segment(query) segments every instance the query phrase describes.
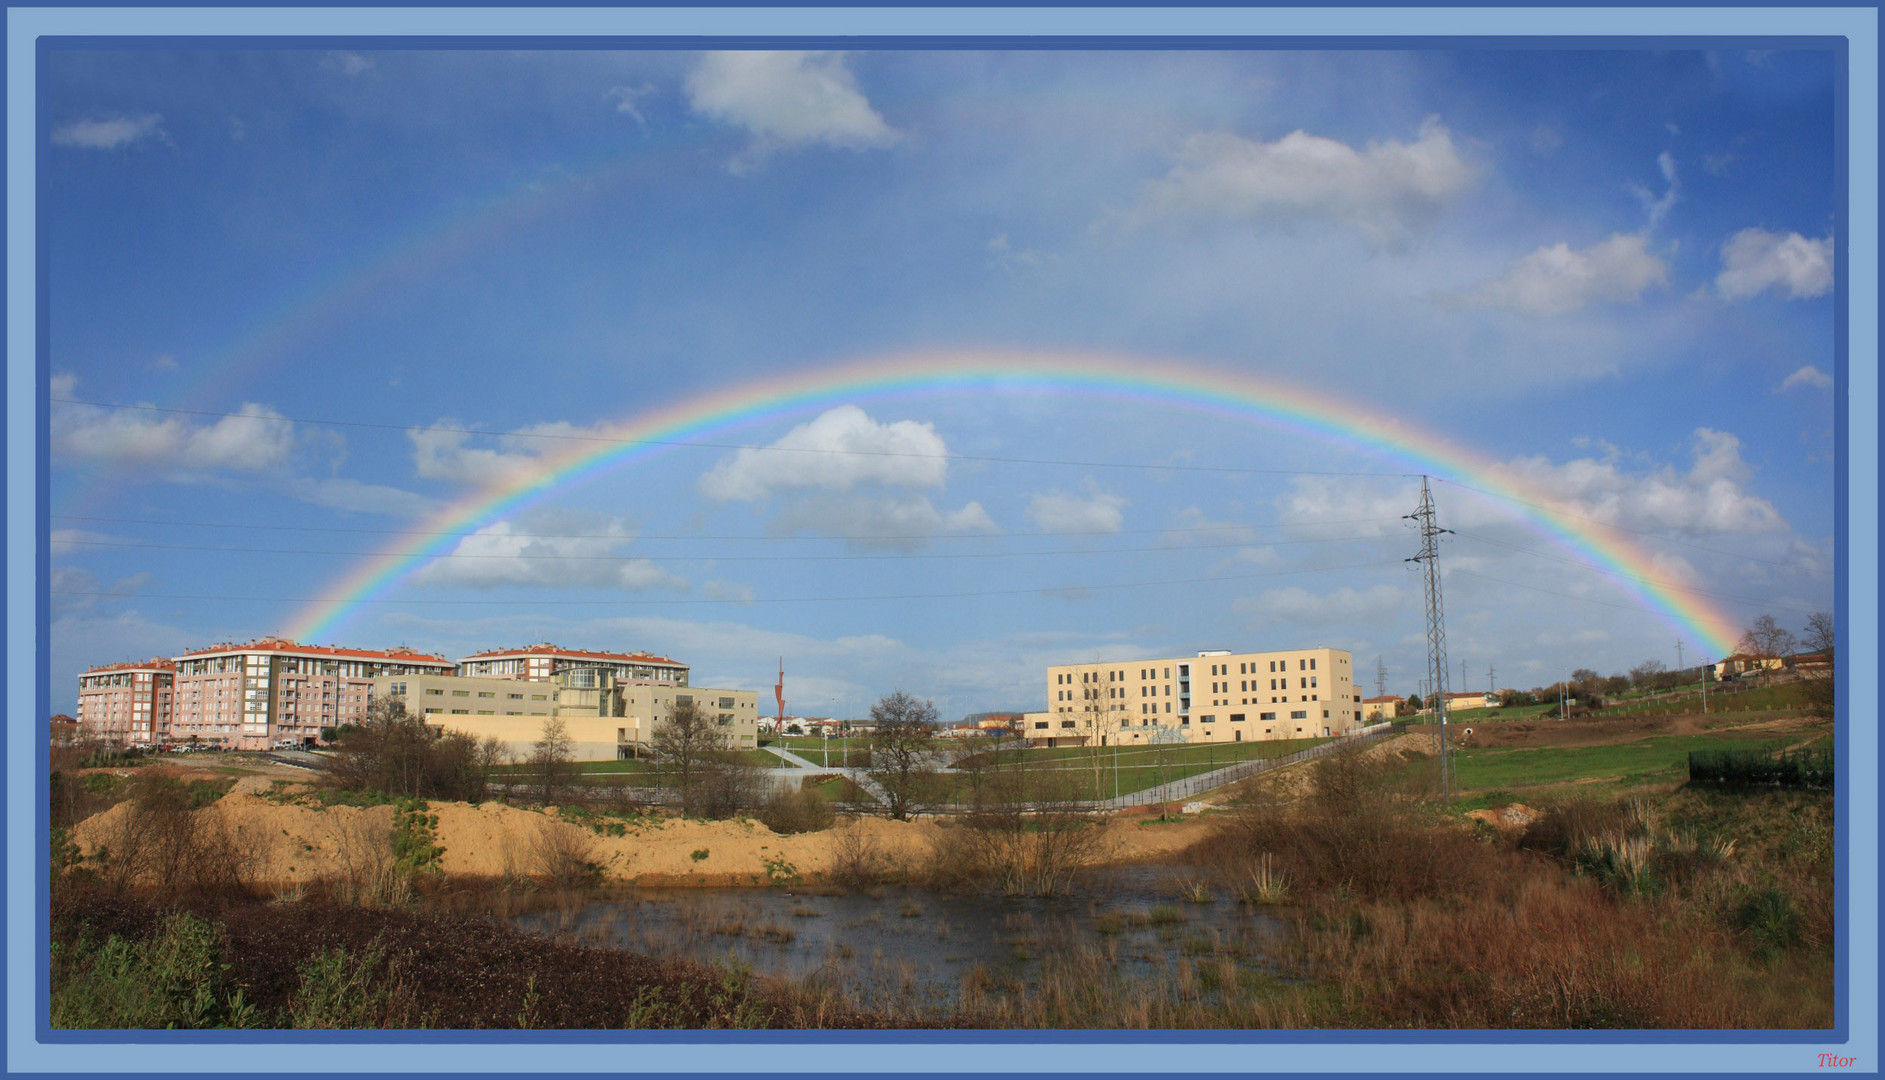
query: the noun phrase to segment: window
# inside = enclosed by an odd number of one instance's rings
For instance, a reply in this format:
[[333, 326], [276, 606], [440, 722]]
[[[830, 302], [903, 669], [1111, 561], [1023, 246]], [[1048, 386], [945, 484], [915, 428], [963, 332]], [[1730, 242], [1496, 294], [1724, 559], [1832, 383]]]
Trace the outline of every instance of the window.
[[523, 700], [523, 694], [519, 693], [507, 693], [507, 699], [512, 700]]
[[1272, 712], [1260, 713], [1260, 720], [1266, 722], [1274, 721], [1276, 717], [1276, 713]]
[[467, 690], [452, 690], [452, 696], [459, 697], [468, 697], [470, 692]]
[[1307, 712], [1303, 710], [1297, 710], [1290, 713], [1292, 719], [1307, 719]]
[[449, 711], [454, 715], [459, 715], [468, 714], [468, 710], [464, 709], [453, 709]]
[[[536, 701], [546, 701], [546, 695], [540, 694], [531, 694], [531, 700]], [[533, 713], [533, 715], [540, 715], [542, 714]]]
[[1309, 662], [1309, 670], [1316, 670], [1316, 661], [1313, 657]]
[[495, 696], [494, 692], [480, 692], [476, 695], [480, 698], [494, 698]]
[[1229, 717], [1230, 722], [1239, 723], [1246, 721], [1246, 714], [1231, 714]]
[[1199, 718], [1201, 723], [1212, 723], [1215, 719], [1215, 715], [1203, 715]]
[[1045, 729], [1049, 727], [1049, 722], [1035, 722], [1035, 729]]

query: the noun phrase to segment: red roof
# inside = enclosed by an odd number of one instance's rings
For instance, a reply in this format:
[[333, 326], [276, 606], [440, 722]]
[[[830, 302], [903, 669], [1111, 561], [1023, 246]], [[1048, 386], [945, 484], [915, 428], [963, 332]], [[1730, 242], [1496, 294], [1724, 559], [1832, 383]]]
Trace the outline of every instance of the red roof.
[[179, 659], [200, 656], [244, 652], [275, 652], [343, 658], [366, 659], [424, 663], [452, 666], [450, 661], [442, 657], [403, 647], [387, 650], [348, 649], [330, 646], [302, 645], [288, 639], [276, 638], [263, 638], [244, 645], [226, 643], [184, 654]]
[[1393, 695], [1366, 698], [1363, 703], [1375, 703], [1402, 702], [1406, 699]]
[[139, 662], [124, 662], [93, 667], [86, 670], [86, 674], [125, 670], [153, 670], [172, 671], [176, 667], [173, 660], [161, 658], [155, 658]]
[[642, 663], [676, 667], [687, 666], [667, 657], [643, 653], [629, 654], [566, 649], [549, 643], [541, 643], [520, 649], [492, 651], [474, 654], [461, 659], [461, 663], [475, 660], [515, 658], [533, 656], [544, 656], [560, 658]]
[[52, 724], [76, 724], [79, 722], [74, 718], [64, 714], [53, 714], [49, 719]]

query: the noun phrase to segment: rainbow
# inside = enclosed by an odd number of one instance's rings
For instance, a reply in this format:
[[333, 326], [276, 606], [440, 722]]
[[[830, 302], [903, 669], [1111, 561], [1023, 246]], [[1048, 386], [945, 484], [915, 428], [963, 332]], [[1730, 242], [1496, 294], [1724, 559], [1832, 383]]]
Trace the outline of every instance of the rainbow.
[[676, 442], [705, 441], [730, 428], [855, 401], [922, 393], [1027, 392], [1149, 402], [1303, 433], [1335, 444], [1369, 451], [1406, 466], [1406, 472], [1427, 474], [1518, 502], [1525, 520], [1559, 546], [1618, 574], [1620, 587], [1683, 633], [1693, 633], [1721, 656], [1730, 653], [1739, 633], [1730, 617], [1695, 595], [1663, 583], [1648, 554], [1622, 536], [1562, 508], [1548, 494], [1523, 486], [1488, 459], [1430, 432], [1338, 399], [1265, 377], [1174, 362], [1080, 352], [952, 351], [906, 353], [748, 381], [624, 419], [602, 432], [603, 442], [585, 441], [543, 458], [532, 471], [475, 492], [420, 523], [384, 553], [355, 566], [294, 618], [283, 635], [300, 641], [327, 639], [345, 621], [447, 550], [460, 536], [600, 472], [645, 458]]

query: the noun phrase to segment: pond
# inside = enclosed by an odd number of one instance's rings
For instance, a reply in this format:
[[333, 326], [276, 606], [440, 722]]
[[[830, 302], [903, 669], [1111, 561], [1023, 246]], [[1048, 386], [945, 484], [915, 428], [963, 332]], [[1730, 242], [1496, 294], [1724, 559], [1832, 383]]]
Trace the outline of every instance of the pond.
[[1176, 972], [1204, 962], [1264, 972], [1285, 924], [1221, 894], [1211, 902], [1184, 902], [1170, 872], [1142, 868], [1115, 873], [1103, 889], [1068, 898], [1006, 898], [941, 894], [910, 888], [882, 888], [867, 893], [823, 894], [790, 889], [623, 888], [574, 909], [529, 912], [512, 918], [521, 929], [654, 956], [736, 964], [759, 974], [817, 980], [854, 1000], [922, 1013], [946, 1012], [957, 1004], [966, 979], [1005, 987], [1024, 996], [1050, 975], [1054, 963], [1077, 954], [1124, 980], [1171, 980]]

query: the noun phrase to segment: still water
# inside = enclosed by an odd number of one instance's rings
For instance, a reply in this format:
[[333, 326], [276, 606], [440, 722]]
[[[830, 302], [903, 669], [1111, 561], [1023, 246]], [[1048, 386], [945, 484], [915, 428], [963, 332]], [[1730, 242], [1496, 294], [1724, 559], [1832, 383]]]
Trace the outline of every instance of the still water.
[[1057, 960], [1079, 950], [1105, 957], [1107, 969], [1126, 979], [1169, 979], [1181, 964], [1206, 960], [1262, 970], [1283, 929], [1277, 920], [1222, 895], [1209, 903], [1181, 902], [1178, 885], [1165, 871], [1126, 871], [1084, 896], [1047, 899], [1003, 899], [888, 888], [866, 893], [823, 895], [790, 889], [621, 889], [581, 908], [520, 914], [512, 920], [523, 930], [655, 956], [737, 964], [760, 974], [812, 978], [850, 995], [853, 1001], [945, 1010], [955, 1004], [964, 977], [988, 978], [1020, 989], [1031, 985]]

